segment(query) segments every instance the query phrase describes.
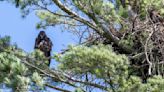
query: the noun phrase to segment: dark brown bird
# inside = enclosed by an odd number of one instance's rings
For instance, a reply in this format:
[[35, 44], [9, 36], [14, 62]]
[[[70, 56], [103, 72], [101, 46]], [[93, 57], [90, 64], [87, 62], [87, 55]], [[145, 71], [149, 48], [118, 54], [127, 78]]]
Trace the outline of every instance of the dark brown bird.
[[44, 31], [40, 31], [40, 34], [39, 32], [38, 36], [35, 41], [35, 47], [33, 48], [38, 49], [44, 53], [45, 57], [47, 57], [49, 62], [48, 63], [48, 67], [50, 64], [50, 60], [52, 59], [50, 59], [52, 47], [53, 46], [52, 42], [49, 37], [47, 37], [46, 33]]

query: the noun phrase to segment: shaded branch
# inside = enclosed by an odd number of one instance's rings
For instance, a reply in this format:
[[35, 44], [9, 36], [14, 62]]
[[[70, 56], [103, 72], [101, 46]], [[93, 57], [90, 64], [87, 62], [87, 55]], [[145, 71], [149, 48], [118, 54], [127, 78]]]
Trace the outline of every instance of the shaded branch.
[[68, 90], [67, 90], [54, 86], [47, 84], [45, 84], [46, 86], [59, 91], [64, 92], [73, 92]]
[[91, 86], [104, 90], [108, 91], [108, 87], [106, 87], [101, 85], [95, 84], [97, 83], [93, 83], [86, 81], [82, 81], [71, 78], [69, 76], [65, 75], [65, 77], [69, 79], [71, 81], [80, 83]]

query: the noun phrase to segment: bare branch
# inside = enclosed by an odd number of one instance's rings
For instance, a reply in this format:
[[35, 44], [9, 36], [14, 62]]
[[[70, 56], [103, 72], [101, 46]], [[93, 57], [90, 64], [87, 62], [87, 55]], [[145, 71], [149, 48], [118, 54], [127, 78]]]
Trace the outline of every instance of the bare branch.
[[145, 51], [146, 59], [149, 65], [149, 67], [148, 74], [151, 75], [152, 74], [151, 71], [152, 67], [152, 63], [149, 59], [147, 50], [148, 44], [149, 41], [154, 32], [154, 30], [152, 30], [152, 31], [149, 35], [149, 36], [146, 41], [145, 47]]

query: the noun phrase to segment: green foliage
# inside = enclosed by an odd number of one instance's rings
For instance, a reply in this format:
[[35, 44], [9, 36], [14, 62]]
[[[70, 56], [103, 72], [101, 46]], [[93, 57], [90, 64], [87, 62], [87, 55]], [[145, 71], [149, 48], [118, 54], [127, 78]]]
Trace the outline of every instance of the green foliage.
[[122, 7], [120, 7], [118, 11], [118, 15], [119, 15], [124, 18], [128, 18], [128, 11], [126, 10]]
[[70, 51], [66, 52], [62, 57], [60, 61], [60, 68], [65, 71], [70, 71], [75, 74], [78, 75], [82, 75], [88, 73], [97, 77], [97, 79], [109, 80], [112, 79], [111, 85], [120, 84], [118, 85], [123, 85], [123, 79], [126, 79], [128, 75], [128, 68], [129, 62], [126, 56], [124, 55], [119, 55], [113, 52], [112, 48], [110, 46], [98, 45], [99, 46], [94, 46], [88, 47], [84, 46], [70, 47]]
[[119, 40], [119, 44], [124, 44], [127, 48], [131, 49], [134, 45], [134, 41], [133, 43], [134, 37], [130, 35], [128, 35], [127, 38], [125, 38], [120, 41]]
[[9, 36], [5, 36], [7, 37], [0, 38], [0, 50], [1, 52], [4, 48], [8, 48], [10, 44], [10, 37]]
[[78, 88], [77, 89], [76, 88], [74, 92], [84, 92], [82, 89]]
[[44, 84], [44, 80], [43, 79], [39, 74], [38, 72], [34, 72], [32, 76], [32, 79], [36, 84], [37, 85], [41, 87], [45, 86], [42, 84]]
[[81, 10], [86, 13], [89, 13], [89, 11], [95, 11], [96, 14], [100, 14], [101, 12], [101, 10], [103, 6], [103, 0], [73, 0], [73, 3]]
[[[112, 48], [110, 46], [98, 45], [99, 46], [94, 46], [88, 47], [84, 46], [70, 47], [70, 51], [66, 52], [60, 61], [61, 63], [60, 68], [67, 71], [73, 71], [74, 73], [81, 74], [88, 72], [89, 72], [96, 75], [96, 76], [100, 78], [104, 77], [108, 77], [107, 73], [108, 75], [108, 72], [111, 76], [116, 74], [123, 75], [127, 75], [127, 73], [126, 71], [128, 67], [128, 63], [129, 63], [127, 58], [123, 55], [117, 55], [117, 54], [113, 52]], [[123, 71], [125, 72], [120, 72]], [[75, 66], [72, 66], [73, 65]]]
[[[9, 87], [14, 88], [12, 89], [16, 92], [27, 92], [29, 90], [29, 86], [30, 86], [32, 82], [35, 82], [37, 86], [43, 87], [43, 82], [42, 77], [40, 77], [37, 73], [30, 70], [31, 68], [27, 66], [23, 63], [21, 62], [23, 61], [27, 62], [26, 60], [32, 57], [27, 57], [30, 56], [21, 50], [22, 49], [15, 48], [15, 46], [10, 45], [10, 41], [9, 37], [5, 37], [0, 39], [0, 42], [3, 42], [0, 45], [0, 47], [6, 46], [7, 44], [8, 48], [4, 47], [0, 53], [0, 83], [4, 83]], [[32, 60], [33, 59], [29, 60], [32, 61]]]
[[33, 64], [38, 66], [47, 67], [48, 61], [49, 60], [45, 57], [43, 52], [39, 50], [34, 50], [33, 52], [28, 55], [32, 58], [35, 58], [33, 59], [35, 60], [30, 62], [33, 63]]
[[118, 90], [118, 92], [163, 92], [164, 90], [163, 85], [164, 87], [164, 81], [163, 83], [164, 79], [160, 76], [155, 76], [151, 78], [149, 78], [147, 83], [142, 83], [140, 78], [133, 76], [131, 76], [126, 82], [122, 88], [121, 86]]
[[39, 29], [40, 28], [46, 28], [46, 26], [58, 24], [56, 23], [59, 23], [60, 19], [61, 20], [59, 16], [56, 16], [51, 12], [44, 10], [38, 10], [36, 13], [36, 14], [39, 18], [41, 21], [41, 22], [37, 24], [37, 28]]
[[[88, 47], [84, 46], [71, 46], [69, 47], [69, 51], [67, 52], [62, 56], [60, 56], [60, 64], [59, 68], [67, 72], [71, 72], [78, 76], [80, 76], [84, 74], [89, 73], [92, 75], [96, 76], [96, 80], [100, 79], [105, 80], [110, 80], [110, 81], [109, 85], [112, 86], [112, 87], [108, 89], [110, 92], [147, 92], [163, 92], [164, 80], [161, 76], [155, 76], [151, 78], [149, 78], [147, 83], [142, 83], [142, 81], [139, 77], [131, 75], [128, 74], [129, 68], [129, 62], [126, 56], [124, 55], [115, 54], [110, 46], [106, 46], [99, 44], [101, 45]], [[79, 92], [78, 89], [74, 91], [77, 92]], [[117, 87], [113, 87], [114, 85]], [[130, 77], [130, 78], [128, 77], [129, 75]]]

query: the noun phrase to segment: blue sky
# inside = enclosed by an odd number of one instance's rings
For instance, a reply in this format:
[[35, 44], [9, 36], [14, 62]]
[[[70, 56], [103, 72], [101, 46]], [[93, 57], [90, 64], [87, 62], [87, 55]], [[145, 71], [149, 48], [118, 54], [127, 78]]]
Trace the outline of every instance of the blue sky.
[[[25, 19], [21, 18], [21, 13], [20, 15], [19, 9], [15, 8], [15, 6], [4, 2], [0, 2], [0, 35], [3, 36], [7, 35], [11, 36], [12, 43], [17, 43], [18, 46], [22, 48], [26, 51], [29, 52], [33, 51], [34, 43], [35, 39], [38, 34], [39, 30], [36, 29], [36, 23], [39, 22], [39, 19], [36, 17], [34, 12], [27, 16]], [[57, 52], [61, 50], [61, 49], [66, 47], [68, 43], [69, 44], [76, 42], [74, 41], [75, 39], [72, 34], [65, 32], [61, 32], [60, 27], [53, 28], [51, 27], [46, 30], [47, 35], [50, 37], [54, 44], [53, 51]]]

